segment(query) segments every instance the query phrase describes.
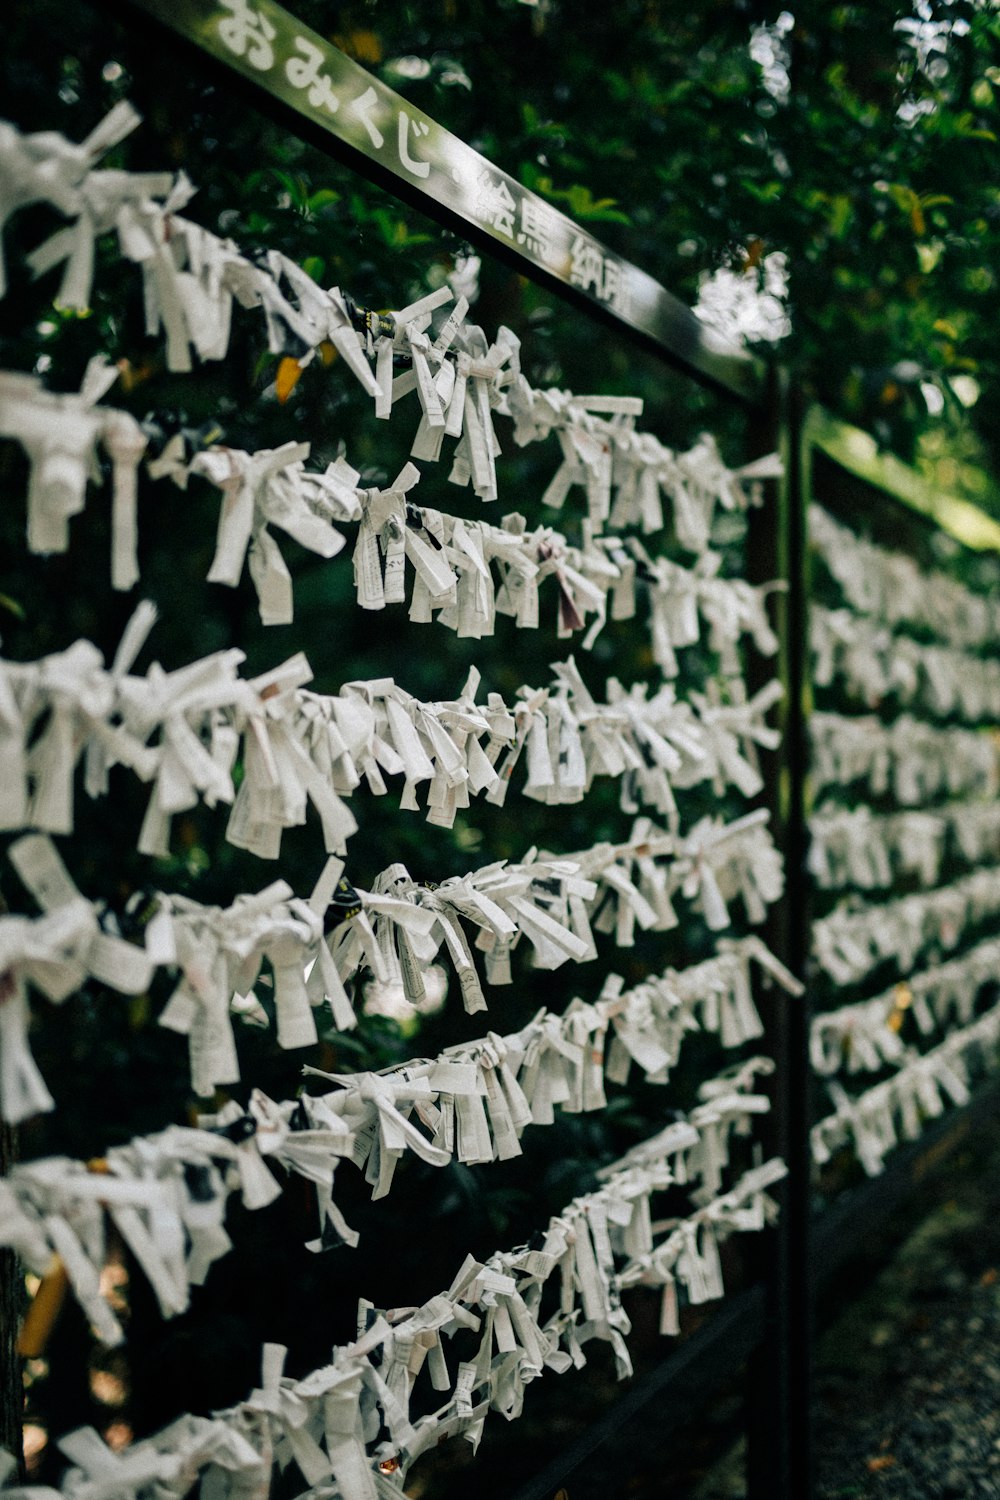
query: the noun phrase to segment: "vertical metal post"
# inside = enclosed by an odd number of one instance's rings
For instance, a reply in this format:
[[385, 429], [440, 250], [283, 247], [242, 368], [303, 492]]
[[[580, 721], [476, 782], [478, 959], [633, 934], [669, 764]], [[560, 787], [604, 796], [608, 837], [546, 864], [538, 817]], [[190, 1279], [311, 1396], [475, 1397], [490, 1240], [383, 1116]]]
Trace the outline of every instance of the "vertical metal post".
[[[24, 1479], [22, 1429], [23, 1392], [21, 1362], [16, 1345], [21, 1312], [22, 1288], [17, 1257], [13, 1249], [0, 1250], [0, 1446], [13, 1454], [18, 1462], [20, 1478]], [[14, 1128], [0, 1121], [0, 1177], [5, 1176], [16, 1158], [16, 1143]]]
[[[767, 1260], [758, 1268], [766, 1287], [767, 1309], [764, 1341], [749, 1363], [746, 1404], [748, 1500], [807, 1500], [812, 1492], [811, 1419], [812, 1292], [810, 1282], [810, 1090], [807, 999], [762, 996], [762, 1009], [775, 1063], [769, 1148], [782, 1156], [788, 1165], [779, 1227], [763, 1249]], [[808, 674], [808, 574], [801, 413], [790, 392], [787, 371], [774, 372], [771, 402], [773, 439], [783, 458], [785, 475], [755, 520], [752, 554], [754, 578], [780, 578], [786, 588], [777, 603], [781, 677], [785, 688], [782, 747], [768, 762], [768, 792], [776, 836], [786, 862], [786, 898], [768, 926], [767, 938], [773, 949], [796, 975], [804, 979], [808, 948], [807, 888], [805, 879]]]

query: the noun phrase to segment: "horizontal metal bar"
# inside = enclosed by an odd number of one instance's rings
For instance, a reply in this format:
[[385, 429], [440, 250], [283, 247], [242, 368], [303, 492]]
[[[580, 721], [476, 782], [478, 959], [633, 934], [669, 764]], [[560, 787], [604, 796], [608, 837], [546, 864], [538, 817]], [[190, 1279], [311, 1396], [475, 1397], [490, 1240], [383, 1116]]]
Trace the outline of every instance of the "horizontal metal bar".
[[760, 362], [711, 333], [686, 306], [650, 276], [459, 139], [272, 0], [108, 0], [114, 10], [145, 13], [253, 86], [255, 102], [277, 105], [286, 124], [438, 222], [509, 263], [522, 274], [582, 306], [702, 381], [756, 407], [766, 398], [765, 371]]
[[820, 406], [813, 406], [807, 416], [804, 428], [804, 442], [819, 449], [846, 470], [932, 520], [941, 528], [974, 550], [1000, 550], [1000, 524], [972, 502], [940, 490], [913, 468], [880, 447], [870, 434], [839, 420]]

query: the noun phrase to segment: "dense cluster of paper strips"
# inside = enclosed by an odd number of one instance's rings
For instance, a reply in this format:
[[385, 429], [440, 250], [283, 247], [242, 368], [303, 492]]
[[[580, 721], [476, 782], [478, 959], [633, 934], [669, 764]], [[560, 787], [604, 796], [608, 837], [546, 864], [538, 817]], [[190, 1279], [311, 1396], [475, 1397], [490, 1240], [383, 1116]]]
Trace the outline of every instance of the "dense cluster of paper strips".
[[[538, 624], [538, 583], [551, 575], [559, 591], [559, 636], [568, 636], [594, 617], [583, 645], [589, 646], [606, 617], [632, 618], [637, 572], [647, 587], [656, 660], [667, 675], [676, 674], [675, 650], [699, 639], [698, 614], [709, 624], [713, 648], [733, 656], [733, 642], [745, 631], [775, 649], [759, 592], [740, 580], [722, 580], [709, 543], [717, 509], [744, 510], [755, 501], [761, 480], [779, 472], [773, 455], [736, 471], [726, 468], [710, 435], [680, 456], [635, 426], [641, 400], [534, 390], [520, 373], [517, 337], [502, 327], [493, 342], [466, 321], [468, 302], [462, 297], [432, 336], [431, 317], [454, 296], [443, 287], [357, 331], [341, 290], [322, 288], [277, 250], [249, 259], [237, 246], [181, 215], [195, 189], [185, 176], [101, 171], [93, 163], [140, 122], [134, 111], [121, 104], [84, 147], [3, 127], [0, 156], [6, 213], [42, 201], [72, 221], [28, 258], [36, 275], [65, 264], [59, 304], [80, 310], [89, 306], [95, 238], [115, 234], [121, 256], [141, 271], [148, 334], [164, 334], [167, 369], [180, 372], [226, 355], [234, 305], [263, 312], [270, 350], [308, 364], [323, 345], [335, 347], [371, 399], [376, 418], [391, 418], [397, 401], [416, 391], [421, 413], [411, 452], [422, 463], [438, 461], [445, 436], [456, 441], [449, 479], [489, 502], [497, 498], [495, 415], [509, 418], [519, 446], [557, 434], [564, 457], [541, 502], [559, 508], [574, 485], [585, 491], [588, 521], [582, 548], [548, 526], [528, 532], [520, 515], [490, 526], [414, 506], [411, 494], [421, 475], [411, 462], [387, 490], [358, 489], [360, 475], [342, 458], [321, 473], [305, 469], [310, 444], [295, 442], [254, 454], [221, 447], [188, 455], [182, 435], [172, 438], [149, 463], [150, 473], [184, 486], [196, 475], [220, 489], [224, 499], [210, 581], [233, 586], [248, 564], [266, 624], [292, 620], [292, 580], [269, 527], [276, 526], [322, 557], [334, 557], [345, 545], [333, 522], [358, 524], [354, 566], [359, 604], [370, 610], [404, 602], [406, 562], [413, 572], [411, 619], [437, 618], [466, 638], [490, 635], [497, 611], [530, 628]], [[52, 395], [35, 376], [0, 375], [0, 433], [19, 439], [31, 462], [27, 538], [32, 551], [66, 550], [69, 518], [81, 511], [100, 442], [114, 460], [113, 587], [129, 589], [138, 579], [136, 499], [137, 470], [147, 448], [147, 436], [128, 414], [96, 406], [115, 378], [115, 369], [99, 356], [92, 361], [78, 395]], [[699, 555], [693, 569], [648, 554], [638, 538], [604, 533], [605, 522], [657, 532], [665, 524], [664, 498], [681, 548]]]
[[953, 650], [992, 649], [1000, 633], [1000, 600], [991, 594], [976, 593], [946, 573], [923, 570], [910, 555], [873, 544], [838, 522], [819, 505], [812, 505], [809, 514], [810, 537], [841, 590], [848, 605], [859, 616], [869, 616], [881, 626], [922, 629]]
[[810, 819], [809, 870], [820, 886], [826, 889], [854, 887], [864, 890], [890, 887], [900, 877], [913, 877], [924, 887], [937, 885], [943, 858], [972, 865], [1000, 863], [1000, 802], [959, 801], [936, 804], [931, 810], [908, 810], [884, 814], [874, 814], [868, 806], [845, 807], [823, 803]]
[[[151, 604], [136, 610], [110, 668], [87, 640], [33, 663], [0, 662], [0, 831], [31, 826], [56, 835], [73, 831], [75, 774], [82, 763], [84, 788], [91, 797], [107, 795], [110, 770], [121, 764], [152, 789], [136, 845], [143, 855], [167, 855], [172, 817], [199, 804], [229, 806], [228, 840], [265, 858], [279, 857], [282, 830], [304, 823], [309, 803], [319, 816], [328, 853], [343, 854], [357, 823], [344, 800], [362, 786], [373, 795], [385, 795], [388, 778], [403, 777], [400, 808], [416, 811], [418, 789], [427, 782], [427, 820], [447, 828], [475, 796], [502, 807], [522, 757], [526, 770], [522, 795], [549, 804], [579, 803], [599, 775], [620, 779], [623, 811], [649, 805], [676, 827], [675, 790], [709, 782], [720, 794], [729, 785], [748, 797], [762, 789], [756, 749], [775, 747], [777, 733], [765, 720], [781, 691], [774, 681], [749, 698], [741, 679], [729, 679], [726, 702], [714, 685], [681, 699], [669, 683], [650, 694], [644, 683], [627, 690], [612, 678], [602, 703], [588, 691], [572, 658], [554, 665], [551, 687], [520, 686], [509, 704], [495, 691], [477, 703], [480, 674], [473, 668], [454, 700], [421, 702], [390, 678], [346, 683], [334, 696], [310, 692], [311, 669], [303, 653], [252, 679], [238, 675], [244, 653], [230, 648], [168, 673], [155, 662], [141, 678], [128, 672], [156, 616]], [[243, 770], [238, 793], [232, 775], [237, 761]]]
[[919, 970], [875, 996], [818, 1014], [811, 1029], [811, 1058], [814, 1069], [821, 1074], [875, 1072], [908, 1056], [909, 1044], [902, 1039], [903, 1026], [911, 1014], [919, 1035], [926, 1038], [957, 1023], [962, 1026], [970, 1024], [982, 985], [994, 982], [1000, 969], [1000, 940], [991, 938], [977, 944], [957, 958]]
[[[361, 1303], [356, 1341], [334, 1349], [329, 1363], [297, 1381], [283, 1376], [284, 1348], [263, 1346], [261, 1386], [237, 1406], [207, 1418], [186, 1416], [117, 1454], [91, 1429], [79, 1429], [58, 1443], [71, 1465], [60, 1490], [10, 1488], [12, 1500], [43, 1500], [48, 1496], [184, 1496], [199, 1478], [213, 1496], [230, 1497], [269, 1490], [272, 1465], [294, 1462], [311, 1496], [336, 1494], [343, 1500], [391, 1500], [399, 1491], [413, 1462], [429, 1448], [459, 1433], [477, 1447], [489, 1412], [520, 1416], [527, 1385], [545, 1373], [562, 1374], [586, 1363], [585, 1347], [595, 1339], [610, 1343], [621, 1378], [632, 1372], [625, 1336], [631, 1330], [621, 1291], [634, 1285], [662, 1289], [661, 1330], [675, 1334], [678, 1284], [695, 1305], [724, 1292], [718, 1247], [730, 1234], [760, 1230], [775, 1217], [775, 1204], [767, 1191], [785, 1175], [784, 1163], [775, 1158], [745, 1172], [728, 1192], [711, 1195], [686, 1217], [655, 1224], [650, 1204], [674, 1181], [673, 1164], [697, 1146], [698, 1130], [678, 1121], [601, 1173], [602, 1185], [568, 1205], [528, 1245], [495, 1254], [484, 1263], [467, 1256], [449, 1287], [419, 1307], [382, 1311]], [[546, 1317], [541, 1312], [542, 1293], [550, 1279], [558, 1290], [558, 1310]], [[452, 1340], [467, 1352], [448, 1368]]]
[[630, 843], [596, 846], [578, 855], [546, 857], [535, 852], [522, 864], [497, 863], [430, 888], [412, 879], [400, 863], [386, 869], [368, 892], [349, 887], [350, 912], [326, 935], [323, 922], [341, 882], [342, 861], [329, 859], [308, 901], [297, 897], [283, 880], [223, 907], [207, 907], [189, 897], [155, 892], [148, 898], [144, 945], [130, 944], [102, 929], [100, 908], [80, 894], [48, 837], [29, 834], [10, 847], [9, 858], [45, 913], [39, 919], [0, 915], [0, 948], [9, 995], [0, 1011], [0, 1100], [5, 1118], [15, 1122], [52, 1105], [28, 1048], [28, 985], [60, 1004], [89, 976], [131, 995], [147, 990], [157, 968], [175, 976], [175, 986], [158, 1023], [188, 1037], [192, 1089], [202, 1097], [241, 1079], [231, 1009], [251, 996], [266, 961], [273, 993], [278, 1045], [289, 1049], [317, 1042], [316, 1008], [328, 1006], [334, 1027], [345, 1031], [356, 1024], [346, 985], [366, 970], [380, 983], [398, 985], [412, 1004], [425, 999], [425, 971], [443, 948], [453, 966], [467, 1012], [485, 1010], [487, 1003], [464, 923], [474, 927], [490, 985], [512, 983], [511, 954], [522, 939], [531, 947], [534, 966], [548, 970], [597, 957], [593, 929], [614, 934], [618, 946], [631, 947], [636, 929], [666, 931], [679, 925], [672, 897], [679, 894], [690, 900], [713, 932], [729, 927], [728, 901], [740, 896], [750, 922], [760, 922], [782, 891], [782, 864], [759, 813], [727, 826], [705, 818], [686, 837], [658, 832], [641, 819]]
[[886, 1155], [902, 1140], [917, 1140], [927, 1121], [939, 1117], [949, 1105], [963, 1105], [970, 1100], [970, 1071], [994, 1067], [1000, 1038], [1000, 1005], [995, 1005], [967, 1026], [951, 1030], [944, 1041], [924, 1054], [907, 1050], [895, 1063], [896, 1069], [888, 1078], [853, 1097], [835, 1080], [828, 1086], [835, 1110], [812, 1127], [813, 1160], [822, 1165], [841, 1145], [851, 1145], [869, 1176], [882, 1171]]
[[863, 781], [872, 797], [888, 796], [904, 807], [921, 807], [938, 795], [995, 798], [1000, 784], [1000, 746], [996, 739], [975, 730], [938, 728], [904, 714], [887, 726], [875, 716], [816, 712], [811, 716], [812, 778], [816, 794], [834, 787], [845, 787]]
[[[811, 717], [812, 783], [821, 800], [810, 820], [809, 870], [821, 889], [842, 893], [831, 911], [812, 924], [813, 963], [840, 988], [854, 988], [874, 974], [896, 973], [877, 993], [816, 1014], [811, 1025], [811, 1066], [826, 1079], [834, 1111], [813, 1128], [813, 1158], [823, 1164], [841, 1146], [851, 1145], [867, 1173], [879, 1172], [896, 1141], [918, 1137], [924, 1121], [969, 1098], [970, 1070], [993, 1064], [1000, 1033], [1000, 1006], [976, 1016], [985, 988], [997, 984], [1000, 944], [991, 937], [964, 948], [1000, 911], [1000, 661], [981, 652], [995, 647], [998, 618], [995, 599], [974, 593], [945, 575], [924, 573], [911, 557], [867, 543], [815, 505], [810, 512], [811, 538], [849, 607], [812, 606], [811, 630], [815, 683], [821, 689], [833, 687], [864, 709], [896, 710], [888, 723], [876, 713], [815, 712]], [[859, 1093], [848, 1092], [845, 1080], [865, 1074], [889, 1074]], [[918, 1043], [944, 1037], [922, 1053]]]
[[[498, 524], [461, 518], [414, 502], [421, 471], [409, 462], [387, 489], [359, 488], [361, 475], [342, 457], [321, 471], [307, 469], [308, 441], [251, 453], [219, 445], [187, 455], [183, 435], [172, 437], [146, 465], [149, 476], [187, 489], [192, 479], [208, 481], [222, 495], [215, 554], [206, 581], [235, 588], [248, 567], [265, 625], [293, 621], [293, 581], [270, 528], [274, 526], [323, 559], [337, 556], [347, 540], [332, 522], [357, 526], [353, 565], [358, 604], [369, 611], [405, 603], [409, 572], [410, 620], [423, 624], [435, 619], [466, 639], [492, 636], [497, 614], [513, 617], [520, 628], [539, 628], [541, 584], [552, 578], [558, 637], [568, 638], [592, 619], [581, 644], [589, 650], [607, 618], [631, 620], [637, 612], [637, 580], [646, 596], [655, 658], [666, 676], [677, 675], [677, 651], [700, 641], [704, 626], [710, 647], [735, 662], [735, 645], [746, 633], [768, 655], [777, 648], [763, 607], [767, 591], [718, 575], [720, 556], [703, 546], [693, 567], [649, 554], [639, 537], [586, 528], [580, 545], [546, 524], [529, 531], [521, 514], [506, 514]], [[112, 457], [112, 584], [127, 591], [139, 580], [137, 499], [140, 463], [148, 447], [148, 437], [129, 414], [94, 404], [118, 374], [100, 355], [90, 362], [79, 396], [50, 394], [35, 376], [0, 373], [0, 434], [17, 439], [29, 456], [28, 543], [31, 551], [48, 553], [68, 550], [70, 518], [84, 509], [88, 480], [102, 480], [97, 443]], [[704, 441], [685, 458], [707, 463], [710, 495], [741, 493], [745, 509], [752, 493], [733, 471], [726, 470]], [[684, 512], [678, 492], [671, 491], [675, 529]]]
[[873, 707], [888, 699], [904, 706], [913, 705], [933, 718], [949, 719], [956, 716], [974, 725], [1000, 718], [1000, 661], [894, 633], [886, 624], [846, 609], [831, 610], [814, 603], [810, 613], [810, 642], [813, 655], [813, 677], [817, 686], [826, 687], [836, 680], [843, 683], [853, 699]]
[[[564, 1020], [543, 1014], [518, 1034], [461, 1045], [433, 1060], [417, 1061], [377, 1074], [341, 1075], [335, 1091], [276, 1102], [255, 1089], [245, 1112], [234, 1102], [193, 1126], [174, 1126], [111, 1150], [95, 1164], [54, 1157], [22, 1164], [0, 1183], [0, 1243], [15, 1248], [28, 1268], [44, 1276], [56, 1253], [64, 1263], [75, 1295], [105, 1345], [122, 1342], [121, 1326], [99, 1285], [110, 1231], [121, 1234], [155, 1293], [164, 1318], [187, 1310], [190, 1289], [232, 1245], [224, 1226], [228, 1199], [236, 1192], [250, 1211], [272, 1204], [282, 1191], [272, 1167], [315, 1184], [319, 1201], [318, 1235], [310, 1249], [359, 1244], [334, 1198], [335, 1172], [342, 1161], [364, 1171], [376, 1200], [388, 1194], [397, 1162], [409, 1151], [436, 1168], [456, 1159], [472, 1165], [521, 1155], [520, 1137], [528, 1125], [552, 1124], [554, 1106], [576, 1113], [605, 1107], [601, 1050], [591, 1048], [590, 1038], [608, 1033], [614, 999], [593, 1006], [595, 1025], [580, 1003]], [[700, 1186], [706, 1199], [721, 1192], [731, 1133], [749, 1134], [751, 1120], [769, 1109], [767, 1096], [723, 1080], [708, 1099], [689, 1114], [687, 1130], [671, 1134], [671, 1181]], [[645, 1033], [633, 1013], [671, 984], [669, 973], [631, 1000], [621, 996], [623, 1025], [612, 1030], [629, 1066], [634, 1057], [622, 1036], [654, 1066], [646, 1074], [666, 1076], [685, 1029], [696, 1029], [695, 1004], [678, 999], [670, 1028], [645, 1015]], [[734, 956], [743, 1006], [741, 1043], [762, 1030], [748, 995], [748, 954]], [[745, 1079], [771, 1068], [766, 1058], [739, 1065]]]
[[[220, 499], [210, 583], [236, 588], [248, 571], [265, 625], [293, 620], [293, 581], [273, 531], [330, 560], [354, 527], [353, 572], [361, 609], [409, 603], [411, 621], [437, 620], [467, 640], [491, 636], [498, 613], [541, 629], [540, 585], [550, 578], [557, 636], [589, 650], [606, 619], [632, 620], [644, 595], [660, 687], [608, 681], [603, 702], [588, 690], [573, 658], [553, 664], [551, 684], [485, 695], [474, 667], [453, 700], [420, 701], [389, 677], [316, 694], [302, 653], [256, 678], [241, 677], [242, 652], [226, 649], [176, 669], [133, 670], [157, 617], [152, 604], [138, 605], [110, 666], [88, 640], [35, 662], [0, 661], [0, 831], [24, 832], [7, 853], [41, 915], [0, 915], [0, 1114], [16, 1122], [53, 1105], [28, 1045], [30, 991], [60, 1005], [90, 982], [134, 996], [167, 977], [159, 1024], [188, 1037], [192, 1091], [204, 1098], [240, 1080], [234, 1015], [274, 1024], [279, 1047], [312, 1046], [323, 1028], [350, 1029], [364, 978], [422, 1004], [431, 962], [445, 957], [469, 1012], [486, 1009], [486, 986], [518, 983], [511, 955], [521, 945], [542, 970], [596, 958], [595, 932], [630, 948], [637, 933], [678, 927], [677, 900], [713, 935], [729, 930], [734, 901], [755, 925], [783, 892], [782, 866], [761, 810], [682, 826], [674, 792], [700, 785], [750, 798], [764, 788], [756, 752], [778, 744], [766, 716], [781, 694], [775, 681], [749, 696], [740, 667], [744, 639], [774, 655], [766, 589], [725, 576], [711, 537], [718, 512], [747, 510], [780, 467], [773, 456], [732, 471], [709, 435], [679, 454], [636, 426], [641, 400], [533, 390], [521, 372], [517, 337], [502, 327], [491, 342], [447, 288], [361, 321], [349, 299], [274, 250], [250, 256], [182, 214], [194, 191], [185, 175], [102, 170], [97, 163], [139, 123], [124, 103], [81, 145], [0, 125], [0, 227], [20, 207], [45, 203], [67, 221], [28, 256], [36, 276], [62, 267], [61, 306], [89, 306], [97, 240], [111, 235], [141, 280], [147, 334], [162, 337], [168, 371], [226, 357], [235, 308], [263, 313], [268, 349], [304, 368], [331, 345], [384, 421], [414, 392], [419, 410], [410, 461], [386, 488], [367, 488], [345, 457], [311, 469], [309, 441], [256, 451], [200, 446], [104, 403], [118, 370], [95, 355], [77, 392], [54, 394], [34, 375], [0, 373], [0, 435], [21, 445], [29, 466], [26, 539], [32, 553], [66, 552], [90, 485], [112, 481], [112, 587], [130, 591], [140, 579], [140, 501], [151, 486], [210, 486]], [[310, 1492], [356, 1500], [396, 1494], [415, 1458], [450, 1434], [478, 1441], [488, 1409], [516, 1417], [531, 1379], [581, 1366], [590, 1339], [611, 1343], [619, 1375], [630, 1373], [623, 1291], [642, 1285], [662, 1289], [662, 1332], [678, 1332], [678, 1286], [692, 1304], [723, 1294], [718, 1242], [770, 1223], [782, 1162], [763, 1162], [725, 1189], [731, 1135], [747, 1136], [769, 1103], [754, 1083], [772, 1064], [750, 1057], [701, 1087], [702, 1104], [612, 1165], [525, 1247], [464, 1264], [449, 1289], [422, 1306], [381, 1313], [362, 1302], [357, 1340], [300, 1382], [283, 1377], [283, 1349], [264, 1347], [261, 1389], [211, 1420], [188, 1417], [115, 1456], [87, 1429], [63, 1438], [66, 1495], [183, 1496], [198, 1476], [212, 1500], [268, 1491], [273, 1464], [294, 1460]], [[666, 1084], [688, 1033], [710, 1033], [727, 1049], [761, 1038], [752, 970], [796, 995], [802, 988], [757, 937], [725, 936], [705, 961], [625, 986], [612, 974], [595, 998], [380, 1072], [322, 1075], [333, 1087], [278, 1101], [263, 1094], [111, 1149], [98, 1163], [51, 1157], [20, 1164], [0, 1184], [0, 1239], [42, 1276], [56, 1255], [99, 1340], [115, 1345], [122, 1329], [99, 1284], [110, 1235], [120, 1236], [169, 1318], [230, 1247], [225, 1210], [234, 1192], [250, 1210], [272, 1203], [289, 1175], [316, 1186], [318, 1249], [358, 1242], [334, 1198], [335, 1170], [347, 1161], [384, 1198], [403, 1158], [482, 1165], [519, 1156], [526, 1127], [606, 1106], [606, 1082]], [[143, 892], [140, 936], [78, 890], [51, 838], [74, 829], [79, 780], [89, 798], [111, 796], [118, 767], [151, 788], [136, 846], [147, 857], [169, 854], [172, 818], [199, 805], [228, 808], [228, 841], [264, 859], [280, 858], [282, 833], [317, 814], [328, 858], [308, 898], [278, 880], [216, 908], [170, 892]], [[581, 802], [598, 776], [617, 779], [630, 836], [570, 854], [537, 850], [428, 885], [395, 863], [360, 890], [344, 874], [359, 801], [399, 777], [401, 811], [416, 811], [425, 782], [427, 820], [448, 828], [476, 796], [501, 807], [511, 789], [552, 806]], [[520, 446], [556, 436], [562, 458], [539, 501], [558, 511], [578, 489], [584, 503], [579, 542], [510, 513], [489, 524], [416, 504], [420, 470], [451, 446], [449, 480], [490, 503], [498, 497], [499, 418]], [[681, 696], [682, 651], [707, 643], [719, 674]], [[686, 1187], [691, 1212], [660, 1223], [651, 1207], [667, 1187]], [[691, 565], [650, 554], [642, 538], [669, 526]], [[445, 1350], [451, 1338], [470, 1345], [452, 1377]], [[542, 1316], [542, 1290], [553, 1279], [559, 1308]]]

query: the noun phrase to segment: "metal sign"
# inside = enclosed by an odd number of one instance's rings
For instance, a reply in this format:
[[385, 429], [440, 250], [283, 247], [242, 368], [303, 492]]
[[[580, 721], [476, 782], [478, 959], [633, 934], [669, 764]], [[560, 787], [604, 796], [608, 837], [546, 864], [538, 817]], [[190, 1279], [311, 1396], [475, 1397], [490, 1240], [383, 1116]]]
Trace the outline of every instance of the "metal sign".
[[752, 403], [762, 400], [764, 386], [760, 364], [741, 351], [717, 339], [686, 306], [635, 265], [613, 253], [595, 237], [468, 146], [271, 0], [128, 0], [134, 5], [241, 75], [299, 117], [298, 124], [314, 139], [318, 130], [346, 161], [430, 215], [511, 262], [533, 279], [579, 298], [697, 375]]

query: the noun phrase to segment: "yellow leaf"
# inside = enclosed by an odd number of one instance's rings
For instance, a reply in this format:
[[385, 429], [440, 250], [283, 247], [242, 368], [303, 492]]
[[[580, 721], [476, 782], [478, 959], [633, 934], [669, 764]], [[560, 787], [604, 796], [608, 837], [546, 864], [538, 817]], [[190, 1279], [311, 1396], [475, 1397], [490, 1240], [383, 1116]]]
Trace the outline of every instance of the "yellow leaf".
[[286, 356], [281, 361], [279, 365], [275, 383], [276, 395], [280, 404], [285, 404], [301, 377], [302, 369], [299, 361], [292, 357]]
[[22, 1357], [31, 1359], [42, 1357], [55, 1324], [64, 1303], [69, 1284], [68, 1275], [61, 1259], [54, 1254], [49, 1268], [41, 1280], [23, 1322], [17, 1342], [17, 1351]]
[[381, 64], [384, 55], [380, 38], [373, 30], [355, 29], [346, 34], [335, 35], [330, 38], [338, 48], [359, 62], [374, 65]]
[[119, 372], [121, 388], [128, 393], [149, 379], [155, 372], [154, 364], [147, 360], [136, 366], [127, 358], [123, 358], [115, 362]]
[[335, 346], [328, 340], [323, 340], [319, 346], [319, 351], [322, 362], [327, 367], [331, 365], [337, 357], [337, 351]]
[[766, 247], [766, 242], [759, 238], [755, 238], [750, 241], [744, 255], [744, 271], [748, 272], [758, 267], [763, 259]]

